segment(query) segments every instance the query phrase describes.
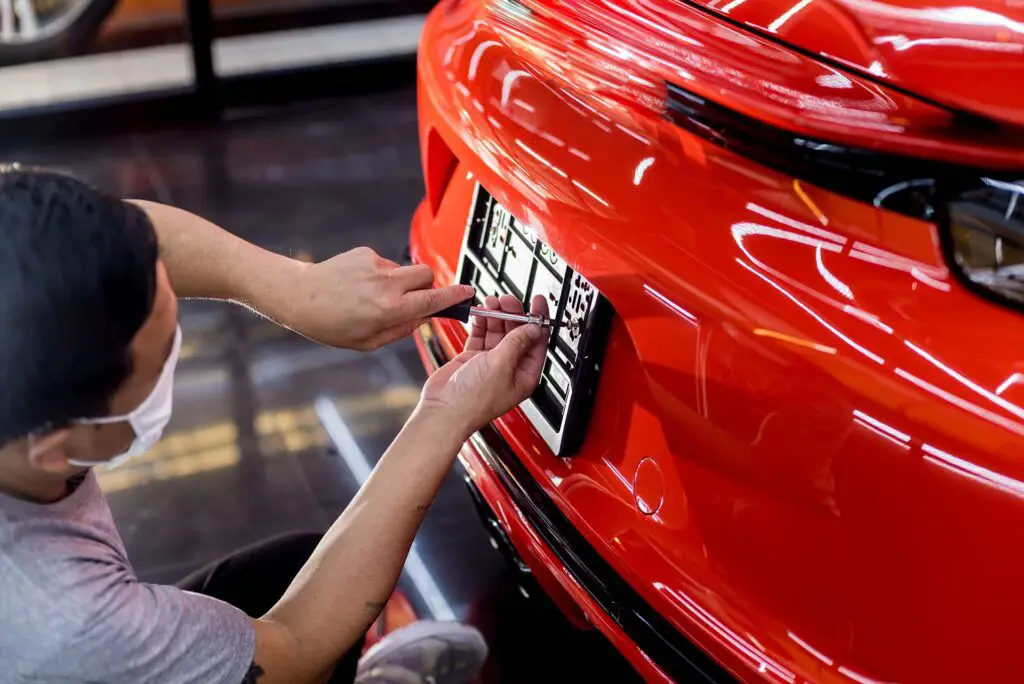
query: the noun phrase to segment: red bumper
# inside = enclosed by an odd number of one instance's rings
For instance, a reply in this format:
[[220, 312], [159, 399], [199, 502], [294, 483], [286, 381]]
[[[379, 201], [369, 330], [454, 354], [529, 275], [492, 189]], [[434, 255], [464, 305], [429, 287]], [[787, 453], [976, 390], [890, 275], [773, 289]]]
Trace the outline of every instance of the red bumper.
[[[584, 549], [579, 540], [564, 539], [564, 535], [572, 533], [550, 519], [561, 516], [540, 490], [530, 491], [529, 475], [524, 469], [515, 467], [516, 457], [496, 429], [490, 427], [470, 438], [459, 454], [460, 461], [476, 489], [480, 493], [509, 543], [547, 594], [573, 623], [581, 627], [594, 626], [602, 632], [647, 681], [669, 683], [675, 680], [656, 666], [627, 634], [617, 620], [629, 619], [623, 611], [636, 610], [636, 606], [617, 605], [613, 596], [595, 597], [592, 585], [608, 580], [591, 574], [594, 568], [574, 567], [573, 559], [566, 559], [565, 554], [577, 555]], [[430, 373], [445, 361], [446, 355], [431, 325], [427, 323], [415, 334], [415, 341], [425, 367]], [[561, 554], [554, 550], [545, 537], [559, 539]], [[705, 658], [694, 647], [690, 647], [695, 661]], [[577, 558], [575, 564], [596, 560]], [[608, 607], [617, 613], [615, 619], [609, 614]], [[538, 530], [540, 520], [545, 527]], [[638, 615], [632, 619], [644, 619]]]

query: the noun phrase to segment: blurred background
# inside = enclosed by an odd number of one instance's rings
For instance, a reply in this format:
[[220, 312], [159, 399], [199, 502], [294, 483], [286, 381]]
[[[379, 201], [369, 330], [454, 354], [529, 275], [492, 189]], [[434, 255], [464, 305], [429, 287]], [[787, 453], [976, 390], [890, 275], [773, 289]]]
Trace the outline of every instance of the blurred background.
[[[424, 0], [121, 0], [0, 0], [0, 161], [60, 168], [120, 197], [156, 200], [194, 211], [252, 242], [302, 260], [319, 260], [363, 244], [396, 261], [406, 248], [411, 214], [423, 195], [415, 107], [415, 53], [423, 17], [434, 3]], [[184, 340], [177, 378], [174, 417], [161, 443], [150, 453], [100, 477], [135, 569], [144, 581], [172, 583], [202, 565], [265, 537], [291, 531], [323, 531], [338, 516], [414, 407], [425, 373], [409, 339], [368, 355], [317, 346], [241, 308], [213, 302], [187, 301], [180, 306]], [[396, 620], [420, 617], [468, 620], [483, 629], [493, 649], [484, 681], [630, 681], [636, 676], [596, 633], [575, 630], [524, 574], [508, 564], [480, 520], [459, 469], [454, 470], [429, 514], [402, 576]]]
[[[217, 115], [222, 109], [323, 96], [331, 76], [353, 77], [368, 84], [411, 63], [424, 13], [434, 4], [428, 0], [0, 0], [0, 115], [4, 120], [30, 123], [34, 128], [45, 122], [62, 122], [48, 130], [93, 128], [157, 118], [173, 122]], [[353, 73], [351, 66], [377, 67]]]

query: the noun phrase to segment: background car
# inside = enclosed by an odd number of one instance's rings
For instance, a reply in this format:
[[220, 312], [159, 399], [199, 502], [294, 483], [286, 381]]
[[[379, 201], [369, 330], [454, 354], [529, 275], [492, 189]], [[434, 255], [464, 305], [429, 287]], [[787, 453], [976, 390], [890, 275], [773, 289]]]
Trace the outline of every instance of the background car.
[[[495, 538], [579, 626], [601, 630], [649, 681], [900, 682], [1021, 681], [1017, 618], [1023, 606], [1024, 445], [1024, 88], [1024, 32], [1024, 9], [1007, 4], [789, 0], [627, 1], [443, 0], [426, 23], [419, 58], [421, 147], [427, 194], [411, 225], [411, 257], [434, 268], [438, 283], [471, 282], [480, 294], [545, 295], [565, 325], [553, 336], [542, 384], [530, 402], [473, 437], [461, 454], [467, 477]], [[458, 322], [433, 321], [418, 336], [428, 370], [460, 351], [467, 332]]]

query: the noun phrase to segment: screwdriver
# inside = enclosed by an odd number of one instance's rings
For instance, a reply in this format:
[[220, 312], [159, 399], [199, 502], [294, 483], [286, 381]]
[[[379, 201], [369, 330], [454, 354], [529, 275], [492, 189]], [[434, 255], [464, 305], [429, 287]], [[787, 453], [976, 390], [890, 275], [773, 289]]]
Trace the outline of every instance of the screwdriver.
[[538, 314], [528, 313], [520, 314], [485, 308], [472, 305], [471, 299], [447, 308], [434, 314], [432, 317], [452, 319], [467, 323], [471, 316], [503, 320], [512, 322], [536, 324], [544, 328], [556, 329], [564, 324]]

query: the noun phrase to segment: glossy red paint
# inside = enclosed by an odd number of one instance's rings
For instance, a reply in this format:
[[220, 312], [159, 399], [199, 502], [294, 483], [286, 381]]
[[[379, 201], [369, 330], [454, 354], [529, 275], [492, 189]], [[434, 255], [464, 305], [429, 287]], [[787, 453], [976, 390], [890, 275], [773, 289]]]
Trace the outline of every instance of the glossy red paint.
[[695, 0], [701, 4], [740, 23], [751, 25], [794, 45], [841, 62], [852, 67], [954, 107], [1019, 124], [1024, 123], [1024, 89], [1013, 84], [1024, 84], [1024, 4], [1002, 0], [899, 0]]
[[[420, 207], [412, 224], [412, 257], [434, 268], [439, 285], [453, 281], [475, 182], [479, 183], [604, 293], [616, 311], [588, 435], [578, 456], [559, 460], [518, 411], [496, 425], [548, 496], [613, 567], [661, 614], [744, 682], [882, 682], [1021, 681], [1024, 664], [1017, 656], [1018, 615], [1024, 608], [1024, 548], [1018, 532], [1024, 522], [1024, 380], [1024, 317], [971, 295], [951, 276], [939, 250], [935, 225], [881, 210], [800, 182], [681, 131], [660, 116], [664, 69], [688, 72], [687, 87], [766, 121], [834, 139], [928, 156], [1024, 167], [1014, 131], [1003, 131], [1004, 144], [960, 131], [945, 112], [753, 36], [680, 2], [481, 3], [477, 0], [444, 0], [431, 15], [424, 30], [419, 60], [421, 132], [426, 173], [438, 176], [437, 149], [458, 160], [442, 195]], [[557, 583], [561, 597], [574, 601], [652, 682], [668, 679], [571, 581], [469, 447], [462, 456], [525, 560]], [[466, 332], [456, 323], [439, 322], [434, 329], [449, 355], [461, 349]], [[655, 497], [661, 495], [656, 512], [638, 503]], [[661, 488], [649, 484], [653, 465]]]
[[[530, 14], [508, 11], [499, 2], [480, 12], [488, 33], [518, 54], [529, 66], [530, 72], [576, 96], [579, 106], [591, 106], [618, 121], [660, 112], [664, 105], [664, 82], [674, 82], [704, 97], [774, 125], [827, 140], [959, 161], [1017, 168], [1024, 153], [1024, 134], [1019, 130], [982, 131], [963, 126], [949, 110], [885, 88], [853, 71], [844, 71], [782, 46], [775, 36], [764, 37], [717, 19], [714, 13], [679, 0], [648, 0], [636, 2], [538, 0], [529, 2]], [[1004, 81], [998, 87], [1015, 94], [999, 96], [1014, 101], [1024, 95]], [[821, 45], [842, 43], [834, 34]]]

